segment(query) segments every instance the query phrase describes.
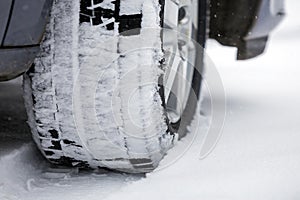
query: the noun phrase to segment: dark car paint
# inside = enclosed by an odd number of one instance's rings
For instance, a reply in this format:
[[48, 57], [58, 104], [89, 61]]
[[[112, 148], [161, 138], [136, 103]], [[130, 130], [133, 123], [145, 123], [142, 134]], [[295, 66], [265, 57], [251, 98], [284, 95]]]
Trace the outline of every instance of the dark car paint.
[[3, 38], [6, 30], [6, 27], [8, 20], [10, 12], [12, 0], [5, 0], [7, 1], [1, 0], [0, 3], [0, 41], [2, 45]]
[[45, 25], [48, 18], [50, 7], [52, 2], [48, 0], [14, 0], [14, 6], [7, 32], [4, 42], [2, 46], [8, 47], [11, 46], [21, 46], [36, 45], [40, 43], [44, 30]]
[[7, 80], [18, 76], [24, 73], [32, 63], [40, 49], [39, 46], [32, 46], [34, 47], [20, 48], [16, 48], [0, 49], [0, 66], [6, 66], [2, 68], [0, 68], [1, 70], [2, 76], [0, 76], [0, 81], [3, 80]]
[[215, 39], [223, 45], [237, 47], [238, 51], [237, 59], [242, 60], [252, 58], [257, 56], [264, 52], [269, 34], [280, 22], [284, 16], [283, 0], [233, 0], [229, 1], [219, 0], [211, 0], [210, 27], [210, 37]]
[[0, 53], [0, 81], [9, 80], [25, 72], [30, 66], [39, 50], [39, 45], [41, 41], [49, 15], [53, 0], [1, 0], [0, 7], [1, 18], [0, 23], [0, 36], [1, 40]]

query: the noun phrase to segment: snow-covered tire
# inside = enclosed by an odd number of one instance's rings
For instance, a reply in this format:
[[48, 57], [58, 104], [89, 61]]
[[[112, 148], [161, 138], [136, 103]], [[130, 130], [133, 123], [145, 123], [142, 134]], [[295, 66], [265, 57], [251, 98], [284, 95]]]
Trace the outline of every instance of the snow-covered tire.
[[[185, 111], [187, 117], [181, 120], [181, 126], [168, 123], [165, 112], [162, 88], [159, 84], [164, 72], [161, 65], [163, 58], [161, 35], [163, 9], [160, 9], [165, 0], [55, 0], [53, 6], [50, 19], [41, 48], [41, 52], [31, 69], [24, 76], [24, 96], [30, 125], [34, 140], [45, 157], [52, 163], [80, 167], [101, 167], [133, 173], [140, 173], [152, 171], [178, 138], [184, 135], [196, 109], [197, 99], [190, 98]], [[196, 69], [193, 80], [193, 94], [199, 95], [201, 78], [202, 56], [202, 50], [197, 61], [199, 65]], [[205, 38], [205, 28], [201, 28], [198, 33], [202, 33], [198, 39]], [[205, 27], [205, 17], [199, 24]]]

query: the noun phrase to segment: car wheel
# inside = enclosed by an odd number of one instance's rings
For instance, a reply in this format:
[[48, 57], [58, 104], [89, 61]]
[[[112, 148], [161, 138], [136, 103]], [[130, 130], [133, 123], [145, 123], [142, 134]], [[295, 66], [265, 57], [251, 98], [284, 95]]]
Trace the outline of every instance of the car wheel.
[[190, 0], [137, 0], [131, 1], [61, 0], [54, 2], [50, 19], [41, 48], [41, 52], [31, 69], [25, 74], [24, 79], [25, 102], [28, 114], [29, 122], [35, 142], [45, 157], [52, 163], [80, 167], [90, 167], [95, 168], [102, 167], [132, 173], [142, 173], [151, 171], [157, 167], [159, 162], [176, 141], [185, 135], [194, 116], [200, 91], [201, 79], [201, 73], [203, 65], [203, 50], [196, 45], [192, 39], [196, 40], [204, 48], [206, 33], [206, 1]]

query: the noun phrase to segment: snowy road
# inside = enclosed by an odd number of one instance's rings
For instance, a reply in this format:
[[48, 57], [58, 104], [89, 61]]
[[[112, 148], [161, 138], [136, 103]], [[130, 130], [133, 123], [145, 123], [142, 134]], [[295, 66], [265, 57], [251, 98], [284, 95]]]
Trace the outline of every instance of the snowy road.
[[[203, 160], [198, 159], [203, 138], [200, 133], [205, 130], [205, 126], [192, 129], [200, 132], [193, 144], [187, 153], [176, 162], [166, 168], [147, 175], [147, 178], [137, 176], [114, 173], [92, 172], [78, 172], [74, 169], [64, 169], [57, 173], [39, 154], [32, 144], [26, 144], [29, 140], [28, 130], [24, 124], [24, 118], [19, 83], [0, 83], [0, 91], [17, 91], [14, 96], [0, 95], [1, 108], [0, 131], [0, 200], [17, 199], [23, 200], [32, 199], [40, 200], [49, 199], [61, 199], [65, 200], [84, 199], [92, 200], [105, 199], [143, 199], [147, 200], [162, 199], [183, 200], [216, 199], [283, 200], [296, 200], [300, 198], [300, 79], [300, 63], [299, 59], [300, 43], [300, 26], [299, 17], [300, 3], [296, 0], [288, 0], [287, 10], [289, 15], [281, 26], [273, 33], [267, 52], [264, 56], [249, 61], [239, 62], [235, 61], [235, 50], [219, 46], [214, 41], [209, 42], [208, 54], [215, 63], [221, 75], [225, 87], [227, 99], [227, 115], [222, 137], [212, 154]], [[162, 164], [166, 162], [179, 152], [188, 138], [181, 142], [171, 151]]]
[[26, 114], [24, 106], [22, 97], [22, 93], [21, 80], [17, 79], [9, 82], [0, 83], [0, 114], [1, 112], [0, 121], [0, 155], [1, 155], [15, 148], [15, 147], [19, 147], [25, 142], [31, 141], [30, 131], [26, 124]]

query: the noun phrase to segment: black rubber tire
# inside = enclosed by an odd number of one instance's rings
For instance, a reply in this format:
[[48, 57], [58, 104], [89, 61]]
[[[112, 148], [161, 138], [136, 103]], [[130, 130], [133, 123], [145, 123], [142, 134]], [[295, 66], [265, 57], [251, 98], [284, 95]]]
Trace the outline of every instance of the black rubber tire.
[[[54, 46], [49, 43], [56, 38], [60, 33], [54, 31], [60, 28], [55, 26], [61, 26], [55, 21], [59, 20], [60, 12], [67, 12], [72, 9], [73, 0], [54, 1], [54, 7], [51, 16], [51, 21], [48, 26], [46, 34], [41, 48], [41, 52], [35, 63], [24, 77], [25, 102], [29, 119], [29, 124], [31, 128], [34, 140], [45, 157], [51, 162], [55, 164], [80, 167], [103, 167], [131, 173], [142, 173], [151, 171], [157, 167], [160, 161], [171, 146], [176, 132], [181, 139], [187, 132], [187, 128], [190, 124], [194, 116], [199, 98], [201, 85], [201, 74], [203, 66], [203, 52], [202, 48], [197, 49], [198, 53], [196, 68], [194, 74], [192, 86], [192, 91], [183, 115], [181, 121], [176, 124], [169, 124], [166, 116], [164, 116], [168, 127], [157, 139], [160, 141], [160, 147], [154, 152], [149, 151], [149, 156], [143, 156], [129, 155], [128, 157], [116, 156], [100, 159], [93, 157], [82, 142], [80, 136], [76, 135], [77, 131], [72, 132], [64, 131], [64, 127], [67, 126], [73, 130], [74, 125], [71, 119], [57, 119], [57, 113], [62, 112], [68, 113], [73, 111], [68, 110], [64, 111], [61, 105], [55, 104], [58, 93], [60, 92], [58, 88], [63, 86], [68, 80], [57, 79], [56, 82], [47, 78], [49, 74], [53, 78], [58, 72], [53, 71], [52, 57], [59, 56], [56, 48], [56, 55], [53, 51]], [[119, 16], [120, 8], [120, 0], [115, 0], [115, 10], [99, 8], [96, 11], [86, 8], [91, 7], [90, 0], [81, 0], [80, 17], [77, 21], [81, 23], [90, 22], [94, 27], [102, 23], [102, 17], [108, 18], [114, 17], [119, 24], [118, 31], [124, 37], [131, 36], [121, 32], [141, 27], [143, 13], [139, 14]], [[200, 13], [199, 20], [199, 30], [195, 31], [195, 38], [204, 48], [206, 37], [206, 17], [207, 7], [206, 0], [202, 0], [199, 4]], [[115, 23], [108, 23], [105, 26], [108, 31], [116, 29]], [[64, 53], [67, 58], [71, 59], [70, 53], [67, 48], [59, 51]], [[164, 102], [163, 88], [161, 86], [158, 92], [161, 98], [161, 102]], [[60, 27], [66, 31], [70, 31], [70, 27]], [[159, 0], [160, 5], [164, 5], [164, 0]], [[134, 31], [129, 34], [135, 35], [140, 33]], [[160, 16], [164, 13], [162, 9]], [[56, 75], [63, 77], [63, 74]], [[67, 72], [64, 76], [68, 76]], [[108, 147], [107, 151], [111, 151]]]

